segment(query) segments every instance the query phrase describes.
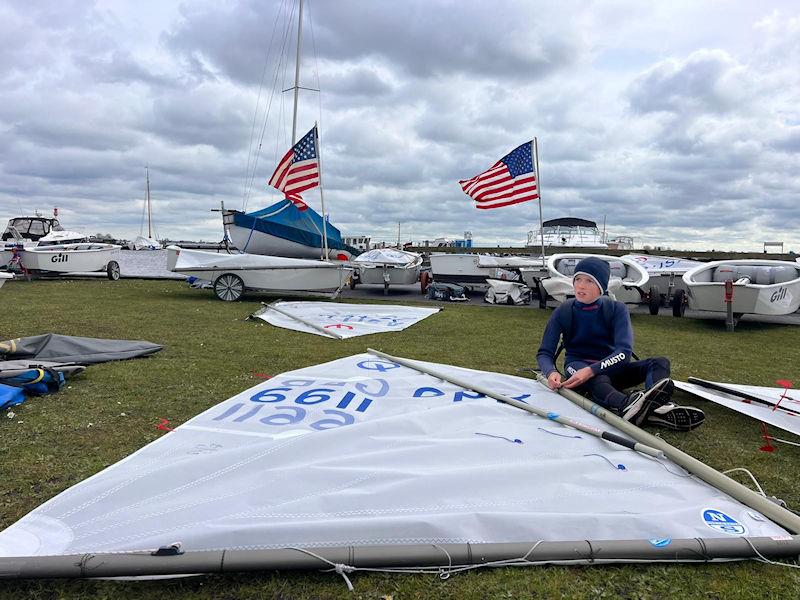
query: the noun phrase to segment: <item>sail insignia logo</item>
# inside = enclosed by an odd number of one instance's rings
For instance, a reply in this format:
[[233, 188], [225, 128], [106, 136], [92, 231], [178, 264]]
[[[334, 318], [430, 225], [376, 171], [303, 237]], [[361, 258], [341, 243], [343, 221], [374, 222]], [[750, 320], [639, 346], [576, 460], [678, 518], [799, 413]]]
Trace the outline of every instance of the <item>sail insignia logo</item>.
[[732, 517], [721, 511], [713, 509], [706, 509], [702, 515], [706, 525], [715, 530], [730, 535], [743, 535], [747, 533], [747, 528]]

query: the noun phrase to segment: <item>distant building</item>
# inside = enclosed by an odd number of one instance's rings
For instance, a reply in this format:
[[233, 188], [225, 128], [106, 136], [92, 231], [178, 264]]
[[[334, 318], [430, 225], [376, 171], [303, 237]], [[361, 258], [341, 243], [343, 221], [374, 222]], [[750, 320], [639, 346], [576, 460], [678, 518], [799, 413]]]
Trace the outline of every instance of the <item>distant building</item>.
[[367, 251], [371, 249], [371, 238], [368, 236], [344, 236], [344, 243], [351, 246], [363, 251]]

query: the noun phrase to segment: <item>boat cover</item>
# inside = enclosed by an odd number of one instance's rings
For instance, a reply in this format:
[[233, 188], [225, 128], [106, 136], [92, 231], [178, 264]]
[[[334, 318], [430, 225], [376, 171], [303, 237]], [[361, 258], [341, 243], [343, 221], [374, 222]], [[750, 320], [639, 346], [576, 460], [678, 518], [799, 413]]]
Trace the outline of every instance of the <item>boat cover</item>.
[[[258, 231], [311, 247], [321, 248], [323, 244], [322, 234], [323, 228], [323, 218], [310, 207], [302, 212], [290, 201], [285, 199], [258, 211], [248, 213], [234, 212], [234, 224], [239, 227]], [[344, 243], [339, 230], [328, 222], [325, 224], [327, 235], [328, 247], [332, 250], [345, 250], [354, 256], [359, 255], [361, 251]], [[247, 247], [239, 249], [246, 251]]]
[[[181, 542], [183, 550], [266, 549], [379, 545], [555, 541], [562, 540], [647, 540], [660, 548], [676, 538], [723, 538], [747, 536], [787, 536], [787, 532], [757, 512], [692, 476], [667, 459], [655, 459], [574, 430], [386, 360], [360, 354], [278, 375], [213, 407], [108, 468], [54, 497], [0, 533], [0, 557], [55, 555], [152, 549]], [[531, 379], [436, 364], [437, 370], [471, 380], [517, 399], [603, 429], [614, 430], [598, 418]]]
[[634, 261], [644, 268], [650, 275], [655, 275], [675, 273], [676, 274], [682, 274], [700, 265], [705, 264], [701, 262], [687, 259], [662, 256], [628, 254], [621, 257]]
[[484, 297], [485, 302], [492, 304], [507, 304], [520, 305], [530, 301], [531, 290], [527, 285], [513, 282], [491, 279], [487, 279], [488, 288]]
[[[296, 301], [298, 302], [279, 302], [266, 306], [253, 316], [279, 327], [328, 337], [321, 331], [301, 321], [311, 322], [319, 327], [335, 332], [340, 339], [372, 334], [401, 331], [438, 312], [441, 308], [427, 308], [381, 304], [347, 304], [341, 303]], [[294, 319], [269, 308], [273, 305], [282, 311], [299, 317]]]
[[126, 359], [149, 355], [161, 350], [163, 346], [146, 341], [105, 339], [71, 336], [49, 333], [30, 337], [18, 338], [0, 342], [0, 360], [38, 359], [60, 363], [94, 364], [109, 361]]
[[[675, 386], [682, 390], [751, 417], [757, 420], [777, 427], [794, 434], [800, 436], [800, 390], [726, 383], [709, 382], [715, 385], [754, 396], [763, 400], [766, 404], [746, 400], [735, 395], [726, 393], [720, 390], [712, 389], [695, 384], [675, 380]], [[778, 409], [772, 408], [779, 404]]]
[[180, 249], [173, 271], [224, 270], [228, 271], [285, 268], [338, 268], [341, 263], [309, 259], [302, 259], [242, 253], [238, 254], [233, 254], [194, 250]]
[[389, 248], [379, 248], [363, 253], [353, 260], [357, 263], [383, 264], [401, 266], [411, 266], [420, 259], [420, 254]]

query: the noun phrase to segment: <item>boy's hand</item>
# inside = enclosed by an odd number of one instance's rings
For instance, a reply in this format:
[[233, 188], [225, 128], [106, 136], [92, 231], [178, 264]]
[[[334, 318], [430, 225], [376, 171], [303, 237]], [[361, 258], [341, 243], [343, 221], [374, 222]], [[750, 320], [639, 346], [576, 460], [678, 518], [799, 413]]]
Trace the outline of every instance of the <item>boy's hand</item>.
[[562, 384], [561, 385], [566, 388], [571, 389], [578, 387], [582, 385], [594, 376], [594, 374], [591, 368], [587, 366], [582, 368], [577, 371]]
[[548, 386], [551, 390], [555, 390], [561, 387], [562, 383], [561, 382], [561, 376], [558, 371], [554, 371], [547, 377]]

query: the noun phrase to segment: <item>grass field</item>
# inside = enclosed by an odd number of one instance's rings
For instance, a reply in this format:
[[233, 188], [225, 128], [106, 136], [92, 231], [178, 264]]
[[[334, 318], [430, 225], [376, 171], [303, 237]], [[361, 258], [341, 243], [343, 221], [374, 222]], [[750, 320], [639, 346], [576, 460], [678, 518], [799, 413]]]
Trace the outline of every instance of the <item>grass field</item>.
[[[215, 301], [210, 291], [195, 291], [178, 282], [121, 280], [11, 282], [1, 289], [0, 340], [49, 332], [102, 338], [143, 339], [165, 345], [164, 350], [150, 358], [92, 366], [56, 395], [30, 399], [0, 419], [0, 529], [5, 528], [44, 501], [163, 435], [156, 427], [162, 417], [176, 426], [207, 408], [261, 381], [254, 373], [276, 374], [365, 351], [369, 345], [400, 356], [514, 374], [519, 366], [531, 366], [549, 312], [533, 308], [448, 305], [444, 311], [403, 332], [336, 341], [244, 320], [267, 297], [251, 297], [237, 304]], [[337, 574], [268, 572], [259, 575], [211, 576], [153, 582], [79, 581], [2, 581], [0, 598], [168, 598], [173, 599], [404, 598], [796, 598], [800, 587], [798, 570], [747, 562], [709, 565], [642, 565], [481, 570], [443, 579], [429, 575], [353, 574], [355, 593], [351, 595]], [[778, 379], [800, 380], [800, 328], [742, 321], [734, 334], [726, 333], [723, 322], [633, 315], [638, 355], [667, 355], [672, 361], [674, 378], [685, 380], [690, 375], [722, 381], [771, 385]], [[752, 470], [767, 493], [784, 499], [792, 509], [800, 507], [799, 448], [781, 445], [775, 453], [762, 452], [758, 423], [712, 404], [690, 399], [708, 413], [705, 426], [686, 434], [663, 433], [664, 439], [720, 470], [742, 466]]]

